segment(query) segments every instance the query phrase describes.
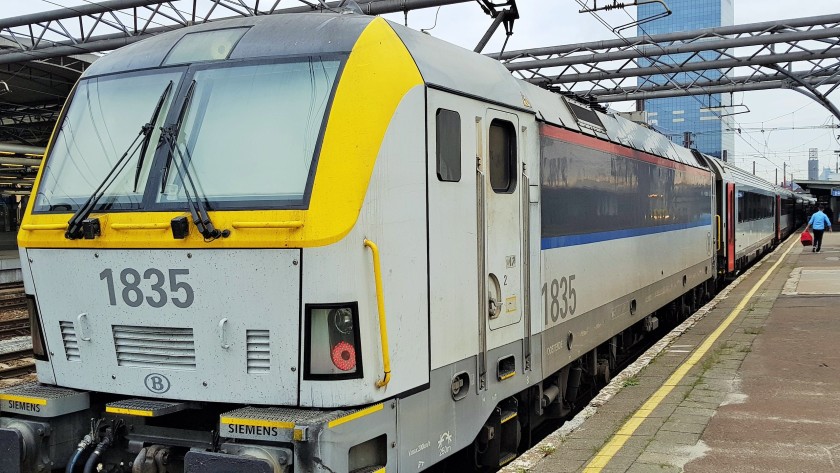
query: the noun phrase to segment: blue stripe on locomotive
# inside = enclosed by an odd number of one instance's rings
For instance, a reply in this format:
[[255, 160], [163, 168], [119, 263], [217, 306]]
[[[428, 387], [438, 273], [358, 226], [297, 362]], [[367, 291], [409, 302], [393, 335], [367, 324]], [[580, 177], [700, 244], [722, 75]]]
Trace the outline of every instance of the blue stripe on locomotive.
[[550, 249], [680, 230], [711, 225], [712, 211], [710, 175], [707, 170], [683, 166], [673, 166], [663, 161], [663, 165], [619, 155], [608, 150], [585, 146], [542, 134], [541, 139], [541, 250]]
[[707, 215], [694, 223], [676, 224], [609, 231], [603, 232], [553, 237], [546, 237], [541, 239], [541, 249], [546, 250], [556, 248], [573, 246], [619, 239], [680, 230], [711, 225], [711, 216]]

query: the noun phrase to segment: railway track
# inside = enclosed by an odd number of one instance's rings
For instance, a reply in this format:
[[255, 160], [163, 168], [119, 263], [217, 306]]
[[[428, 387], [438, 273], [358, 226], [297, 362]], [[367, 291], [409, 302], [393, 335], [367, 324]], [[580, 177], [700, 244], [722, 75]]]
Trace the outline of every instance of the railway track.
[[0, 368], [0, 379], [18, 378], [18, 377], [35, 372], [35, 363], [29, 362], [6, 368]]
[[17, 360], [25, 358], [29, 358], [33, 356], [33, 353], [31, 347], [27, 348], [0, 353], [0, 363], [6, 363]]
[[5, 347], [1, 347], [0, 356], [0, 379], [12, 378], [34, 372], [35, 366], [32, 359], [33, 354], [31, 344], [23, 343], [19, 339], [4, 341]]
[[22, 308], [26, 308], [26, 299], [23, 287], [23, 285], [18, 283], [14, 283], [10, 284], [4, 284], [0, 285], [0, 311]]
[[21, 309], [26, 308], [26, 301], [25, 296], [22, 295], [18, 297], [0, 298], [0, 311], [6, 310], [17, 309]]
[[6, 320], [0, 320], [0, 340], [11, 337], [29, 334], [30, 326], [29, 317], [23, 317], [21, 318], [17, 318]]
[[0, 379], [16, 378], [27, 374], [34, 373], [35, 369], [35, 366], [33, 362], [28, 362], [9, 367], [0, 368]]
[[[34, 373], [35, 368], [31, 346], [20, 346], [20, 342], [12, 339], [16, 337], [28, 335], [30, 331], [29, 317], [25, 316], [0, 321], [0, 345], [5, 345], [0, 347], [0, 379], [16, 378], [27, 374]], [[22, 283], [13, 283], [11, 284], [0, 284], [0, 312], [5, 312], [13, 310], [26, 308], [26, 299]]]

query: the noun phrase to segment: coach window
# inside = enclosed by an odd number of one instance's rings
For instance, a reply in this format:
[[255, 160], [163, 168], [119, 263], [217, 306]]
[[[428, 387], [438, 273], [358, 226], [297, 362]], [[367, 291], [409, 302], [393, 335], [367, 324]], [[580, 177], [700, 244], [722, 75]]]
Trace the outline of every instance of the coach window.
[[458, 113], [450, 110], [442, 109], [438, 109], [436, 116], [436, 134], [437, 138], [436, 149], [437, 175], [440, 181], [451, 182], [458, 182], [461, 178], [461, 128], [460, 117]]
[[496, 119], [491, 122], [489, 133], [489, 170], [491, 186], [496, 193], [511, 193], [515, 190], [516, 182], [516, 149], [515, 128], [511, 122]]

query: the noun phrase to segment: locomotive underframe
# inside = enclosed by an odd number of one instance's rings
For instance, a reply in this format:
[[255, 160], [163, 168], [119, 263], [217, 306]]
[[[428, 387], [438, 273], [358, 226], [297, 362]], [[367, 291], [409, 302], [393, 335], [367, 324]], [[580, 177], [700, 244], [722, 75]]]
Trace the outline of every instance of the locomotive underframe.
[[[531, 431], [549, 419], [568, 416], [580, 395], [606, 383], [619, 360], [648, 332], [656, 328], [649, 317], [677, 317], [688, 314], [684, 298], [707, 292], [708, 274], [716, 274], [708, 261], [597, 309], [592, 317], [573, 318], [532, 339], [534, 353], [546, 353], [544, 339], [563, 341], [564, 358], [544, 356], [542, 372], [551, 373], [535, 384], [531, 378], [541, 371], [536, 363], [531, 372], [522, 367], [522, 340], [487, 351], [491, 368], [486, 395], [457, 398], [453, 391], [453, 383], [460, 374], [474, 372], [477, 361], [475, 356], [433, 371], [428, 389], [372, 406], [372, 412], [332, 426], [334, 420], [359, 415], [346, 411], [320, 411], [320, 423], [295, 423], [284, 442], [270, 441], [271, 437], [258, 434], [227, 438], [218, 418], [232, 406], [206, 403], [190, 407], [202, 407], [202, 411], [186, 410], [156, 418], [105, 414], [104, 405], [121, 397], [91, 393], [90, 408], [55, 418], [39, 418], [16, 414], [3, 421], [28, 424], [30, 431], [37, 432], [39, 424], [45, 434], [27, 448], [35, 462], [56, 467], [66, 462], [84, 432], [88, 418], [123, 419], [126, 423], [124, 438], [102, 458], [111, 464], [140, 462], [152, 451], [165, 450], [169, 471], [180, 471], [185, 454], [216, 453], [211, 459], [221, 465], [255, 462], [255, 468], [272, 465], [267, 471], [288, 471], [295, 465], [312, 465], [325, 471], [353, 471], [352, 467], [399, 465], [400, 469], [417, 469], [466, 450], [469, 460], [484, 466], [497, 466], [511, 460], [529, 441]], [[502, 379], [501, 360], [515, 359], [514, 376]], [[292, 409], [302, 418], [312, 417], [313, 409]], [[188, 420], [191, 425], [202, 424], [205, 430], [178, 428]], [[568, 345], [567, 333], [586, 333]], [[476, 390], [475, 379], [467, 379], [467, 389]], [[631, 313], [631, 302], [636, 299], [636, 309]], [[596, 330], [583, 331], [583, 323]], [[152, 457], [148, 469], [156, 464]]]

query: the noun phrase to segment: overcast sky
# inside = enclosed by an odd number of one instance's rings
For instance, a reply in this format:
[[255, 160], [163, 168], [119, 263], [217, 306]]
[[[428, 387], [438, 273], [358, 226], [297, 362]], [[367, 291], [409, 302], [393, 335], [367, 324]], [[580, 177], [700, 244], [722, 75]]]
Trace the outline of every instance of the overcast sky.
[[[752, 112], [733, 116], [736, 126], [742, 129], [741, 135], [735, 134], [735, 164], [751, 172], [754, 160], [757, 174], [773, 182], [777, 169], [780, 182], [784, 162], [789, 174], [793, 171], [794, 179], [807, 179], [808, 148], [817, 148], [821, 167], [837, 165], [834, 150], [840, 150], [839, 129], [830, 127], [839, 123], [827, 109], [796, 92], [789, 90], [774, 90], [734, 94], [733, 103], [746, 105]], [[578, 13], [580, 7], [575, 0], [518, 0], [520, 19], [514, 24], [514, 32], [505, 49], [512, 50], [611, 39], [617, 37], [591, 15]], [[428, 10], [409, 12], [408, 26], [418, 29], [432, 28], [430, 34], [471, 49], [475, 47], [491, 22], [476, 4], [469, 3]], [[789, 1], [785, 0], [734, 0], [735, 24], [750, 23], [840, 13], [840, 0]], [[614, 27], [630, 21], [626, 11], [600, 12], [600, 17]], [[505, 36], [500, 28], [484, 52], [499, 52]], [[828, 97], [840, 108], [840, 92], [835, 91]], [[612, 104], [618, 110], [631, 110], [633, 103]], [[391, 20], [404, 22], [403, 14], [387, 15]], [[634, 28], [623, 32], [626, 37], [635, 35]], [[609, 0], [599, 0], [599, 4], [606, 4]], [[627, 9], [629, 13], [635, 16], [634, 9]]]
[[[755, 160], [758, 175], [773, 182], [777, 168], [780, 181], [782, 164], [787, 163], [788, 173], [793, 172], [795, 179], [807, 179], [808, 148], [818, 148], [821, 167], [837, 165], [834, 150], [840, 150], [839, 129], [830, 127], [839, 123], [824, 107], [796, 92], [788, 90], [735, 93], [733, 103], [746, 105], [752, 112], [735, 116], [736, 125], [743, 131], [735, 136], [735, 164], [750, 171]], [[558, 45], [615, 38], [614, 34], [591, 15], [578, 13], [580, 7], [575, 0], [518, 0], [520, 19], [516, 21], [513, 34], [505, 48], [509, 50]], [[475, 2], [410, 12], [407, 23], [409, 27], [428, 30], [433, 35], [472, 50], [491, 22]], [[736, 24], [840, 13], [840, 0], [791, 1], [787, 0], [734, 0]], [[0, 17], [8, 17], [94, 2], [90, 0], [0, 0]], [[614, 27], [629, 22], [628, 14], [635, 16], [634, 8], [623, 11], [600, 12], [601, 18]], [[502, 46], [504, 35], [501, 27], [484, 51], [497, 52]], [[835, 91], [828, 97], [840, 108], [840, 92]], [[401, 13], [386, 16], [393, 21], [404, 23], [405, 19]], [[632, 104], [613, 104], [615, 109], [628, 110]], [[297, 6], [297, 1], [283, 0], [280, 5]], [[626, 36], [635, 35], [634, 29], [623, 31]], [[188, 0], [180, 0], [174, 5], [183, 4]], [[602, 5], [610, 0], [599, 0]]]

